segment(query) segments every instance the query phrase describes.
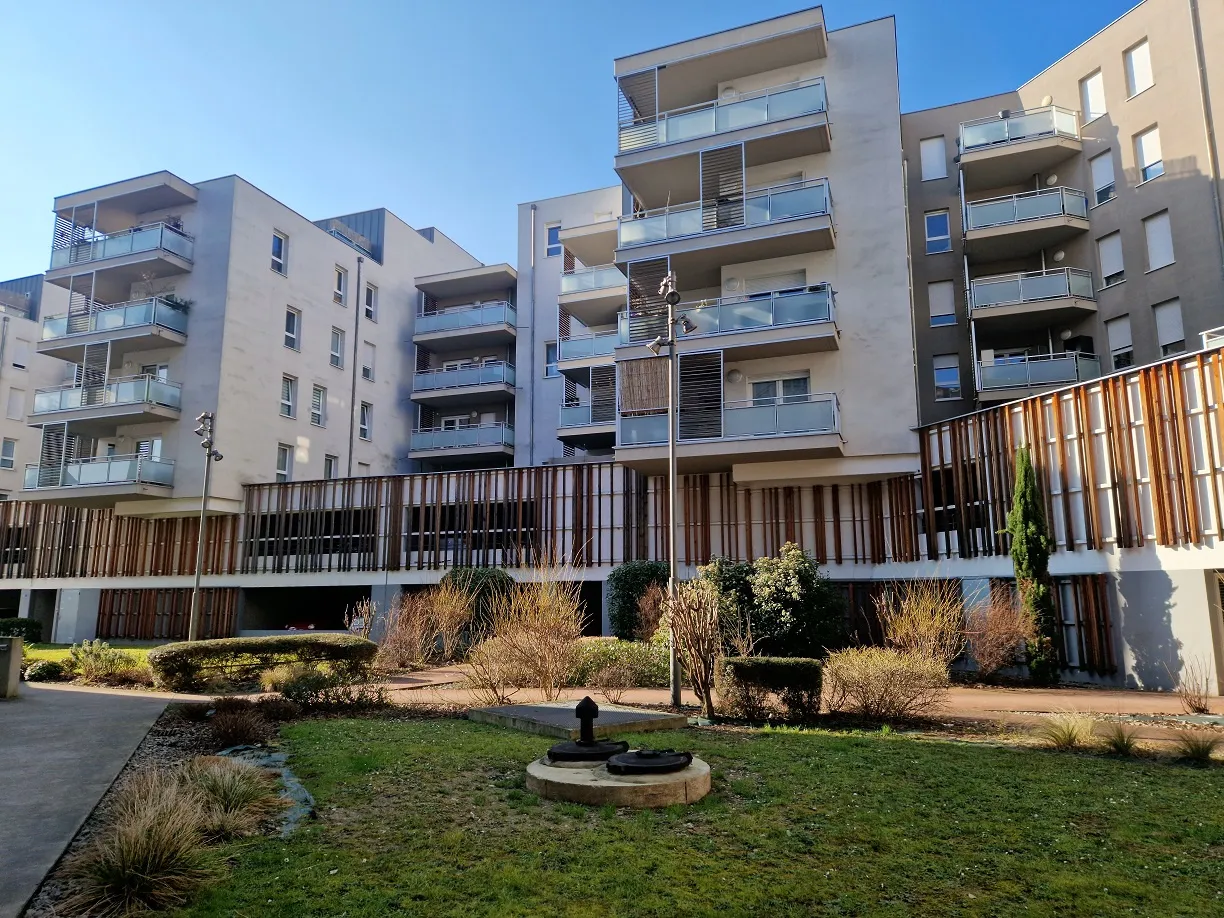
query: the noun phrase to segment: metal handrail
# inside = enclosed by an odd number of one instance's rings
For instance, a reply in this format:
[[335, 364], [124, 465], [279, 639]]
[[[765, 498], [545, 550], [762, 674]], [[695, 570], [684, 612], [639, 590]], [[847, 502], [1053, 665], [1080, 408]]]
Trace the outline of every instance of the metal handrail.
[[[132, 227], [111, 233], [100, 233], [87, 238], [69, 242], [62, 245], [52, 245], [51, 268], [53, 269], [119, 255], [163, 249], [191, 262], [193, 254], [194, 237], [180, 229], [164, 222], [153, 222]], [[146, 248], [132, 249], [127, 252], [95, 252], [98, 246], [104, 246], [109, 242], [147, 232], [158, 231], [157, 243]], [[165, 243], [167, 231], [190, 245], [187, 251], [177, 251]], [[74, 254], [84, 249], [89, 246], [89, 251], [86, 257], [74, 257]], [[63, 253], [67, 257], [56, 259], [58, 253]]]
[[1212, 347], [1224, 343], [1224, 325], [1206, 330], [1201, 333], [1202, 347], [1205, 348]]
[[[1076, 139], [1080, 139], [1079, 112], [1053, 105], [1014, 112], [1007, 112], [1006, 117], [993, 116], [961, 122], [959, 130], [959, 144], [962, 152], [1030, 140], [1038, 137], [1062, 135]], [[996, 137], [983, 132], [984, 140], [971, 144], [966, 142], [966, 130], [993, 124], [1001, 125]], [[1042, 123], [1041, 116], [1049, 114], [1048, 128]]]
[[[1077, 351], [1069, 351], [1060, 353], [1008, 356], [994, 359], [992, 363], [985, 363], [980, 357], [976, 362], [979, 390], [1002, 389], [1042, 385], [1078, 382], [1095, 378], [1100, 375], [1100, 360], [1098, 356]], [[1003, 378], [992, 384], [988, 384], [983, 377], [983, 371], [988, 371], [998, 367], [1024, 368], [1024, 378]], [[1069, 364], [1073, 369], [1074, 373], [1040, 373], [1040, 367], [1052, 367], [1056, 364]], [[1046, 378], [1034, 378], [1034, 367], [1039, 368], [1036, 375]], [[1087, 372], [1081, 371], [1082, 364]]]
[[466, 328], [476, 328], [488, 325], [517, 325], [516, 307], [508, 301], [503, 300], [469, 305], [463, 308], [450, 308], [433, 312], [419, 311], [416, 317], [415, 333], [456, 330]]
[[[627, 279], [619, 267], [613, 264], [586, 266], [561, 272], [561, 294], [572, 293], [620, 286], [627, 283]], [[587, 278], [591, 279], [589, 285], [582, 282]], [[573, 281], [567, 285], [567, 279]]]
[[738, 92], [733, 96], [706, 101], [659, 112], [652, 116], [643, 116], [619, 121], [618, 125], [623, 127], [646, 123], [671, 116], [709, 107], [714, 107], [764, 97], [813, 85], [824, 83], [824, 77], [815, 77], [802, 79], [757, 90]]
[[[473, 424], [460, 427], [444, 427], [414, 428], [411, 432], [410, 449], [421, 450], [464, 448], [487, 446], [513, 446], [514, 427], [509, 422], [495, 422], [486, 424]], [[491, 439], [482, 441], [478, 433], [474, 441], [469, 437], [466, 442], [445, 442], [443, 438], [435, 438], [440, 441], [427, 444], [414, 443], [412, 439], [422, 435], [431, 438], [437, 434], [455, 434], [455, 440], [463, 439], [462, 434], [474, 431], [497, 431], [496, 440]]]
[[418, 370], [415, 375], [421, 375], [458, 372], [488, 367], [508, 367], [514, 370], [514, 364], [507, 362], [509, 361], [498, 361], [480, 362], [457, 367], [449, 367], [433, 368], [426, 370]]
[[[99, 317], [107, 317], [117, 310], [125, 310], [122, 322], [113, 328], [132, 328], [144, 325], [158, 325], [180, 333], [186, 334], [187, 312], [158, 297], [150, 297], [114, 304], [95, 304], [87, 313], [68, 313], [44, 318], [42, 324], [42, 341], [93, 333], [98, 331]], [[126, 311], [131, 310], [139, 317], [139, 307], [151, 306], [148, 317], [138, 321], [126, 322]], [[83, 321], [85, 327], [78, 329], [72, 328], [73, 321]], [[64, 328], [63, 333], [56, 333], [52, 328], [62, 323]]]
[[[130, 376], [109, 378], [103, 384], [91, 385], [76, 383], [35, 389], [32, 414], [46, 414], [77, 409], [118, 405], [152, 404], [177, 410], [181, 407], [181, 384], [162, 379], [152, 374], [138, 374]], [[73, 392], [83, 393], [101, 390], [104, 399], [96, 404], [86, 404], [80, 399], [77, 404], [63, 404], [63, 394]], [[40, 396], [56, 398], [57, 404], [52, 407], [39, 407]], [[158, 397], [158, 385], [178, 394], [175, 398]], [[121, 388], [130, 384], [132, 388], [131, 397], [122, 397]]]
[[422, 307], [417, 313], [417, 318], [445, 315], [453, 315], [473, 311], [482, 311], [486, 309], [515, 309], [514, 304], [505, 299], [475, 303], [455, 305], [428, 311]]
[[[809, 393], [805, 395], [783, 396], [772, 399], [752, 399], [727, 401], [721, 407], [721, 435], [717, 437], [677, 437], [682, 441], [709, 440], [713, 441], [820, 433], [840, 433], [840, 407], [836, 393]], [[666, 438], [666, 406], [655, 409], [642, 409], [631, 412], [618, 411], [618, 444], [629, 445], [663, 442]], [[627, 418], [640, 421], [650, 418], [662, 419], [661, 430], [657, 435], [651, 430], [651, 439], [635, 439], [630, 443], [621, 443], [619, 422]], [[810, 421], [788, 421], [778, 412], [811, 404], [826, 404], [830, 406], [829, 423], [814, 427]], [[734, 422], [737, 416], [748, 417], [750, 412], [753, 417], [772, 414], [771, 423], [746, 423], [742, 430], [737, 430]]]
[[[1020, 303], [1070, 296], [1085, 299], [1095, 299], [1091, 271], [1072, 267], [1063, 267], [1044, 271], [1024, 272], [988, 276], [970, 279], [970, 309], [979, 310]], [[979, 303], [979, 291], [984, 291], [988, 288], [1005, 291], [1002, 297]], [[1045, 282], [1054, 278], [1062, 278], [1061, 286]]]
[[[26, 464], [23, 487], [27, 490], [39, 490], [72, 487], [86, 487], [111, 484], [146, 483], [172, 486], [174, 460], [134, 453], [129, 454], [83, 457], [66, 461], [61, 465], [48, 470], [59, 473], [57, 484], [39, 484], [38, 479], [42, 467], [37, 464]], [[94, 468], [104, 464], [107, 468], [103, 476], [94, 475], [91, 481], [64, 481], [64, 472], [73, 468]], [[134, 463], [131, 473], [115, 478], [111, 478], [110, 467], [121, 463]], [[145, 473], [146, 467], [156, 470], [160, 468], [168, 470], [169, 474]], [[171, 480], [156, 480], [160, 478]]]
[[[964, 222], [966, 230], [981, 229], [1018, 223], [1061, 215], [1078, 217], [1087, 220], [1088, 198], [1085, 192], [1065, 186], [1050, 188], [965, 202]], [[1058, 210], [1025, 209], [1024, 202], [1058, 197]], [[985, 219], [979, 222], [974, 219], [975, 212], [979, 213], [987, 208], [1005, 210], [1010, 203], [1010, 216], [1004, 214], [1002, 219]]]
[[[501, 361], [449, 368], [441, 368], [419, 371], [414, 374], [414, 390], [419, 386], [421, 391], [432, 389], [469, 387], [502, 383], [509, 385], [515, 385], [515, 365]], [[489, 373], [486, 379], [483, 371], [499, 371]]]

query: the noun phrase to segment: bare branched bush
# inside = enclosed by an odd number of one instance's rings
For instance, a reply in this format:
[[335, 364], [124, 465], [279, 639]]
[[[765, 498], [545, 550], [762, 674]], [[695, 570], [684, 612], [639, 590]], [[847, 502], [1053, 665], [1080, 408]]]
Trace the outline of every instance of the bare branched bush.
[[603, 666], [596, 672], [592, 681], [594, 686], [609, 704], [620, 704], [627, 690], [634, 686], [636, 673], [631, 665], [624, 661], [614, 661]]
[[637, 625], [635, 631], [636, 640], [648, 641], [654, 638], [658, 631], [664, 614], [667, 594], [664, 588], [656, 583], [651, 583], [639, 600]]
[[469, 674], [465, 684], [477, 706], [499, 706], [511, 703], [519, 688], [526, 680], [522, 673], [518, 672], [502, 652], [501, 643], [494, 637], [488, 637], [477, 644], [467, 658]]
[[700, 701], [703, 716], [710, 718], [714, 716], [713, 692], [717, 659], [722, 654], [722, 637], [719, 626], [719, 596], [711, 584], [703, 579], [677, 584], [675, 596], [667, 601], [667, 609], [678, 653], [686, 675]]
[[384, 670], [415, 668], [451, 662], [459, 656], [462, 642], [472, 621], [474, 604], [472, 596], [455, 582], [444, 581], [422, 592], [395, 594], [384, 617], [382, 633], [375, 665]]
[[1093, 735], [1094, 722], [1092, 718], [1075, 712], [1059, 712], [1045, 719], [1033, 729], [1033, 733], [1041, 742], [1049, 748], [1061, 751], [1070, 751], [1085, 746], [1090, 742]]
[[1006, 585], [996, 585], [991, 588], [988, 600], [973, 607], [967, 615], [966, 628], [970, 649], [980, 675], [984, 677], [1017, 663], [1024, 648], [1036, 635], [1034, 623], [1012, 591]]
[[925, 578], [891, 584], [874, 601], [887, 645], [899, 651], [938, 661], [946, 667], [965, 649], [966, 641], [960, 581]]
[[437, 637], [438, 662], [452, 662], [460, 657], [464, 641], [473, 619], [475, 604], [474, 597], [460, 585], [452, 581], [443, 580], [424, 594], [433, 614]]
[[376, 615], [377, 607], [370, 599], [366, 598], [351, 606], [345, 608], [344, 617], [345, 628], [351, 633], [369, 639]]
[[1210, 714], [1211, 682], [1211, 668], [1206, 659], [1200, 656], [1189, 659], [1185, 662], [1176, 682], [1176, 693], [1186, 714]]
[[949, 682], [946, 664], [940, 660], [919, 652], [877, 647], [858, 647], [829, 654], [824, 666], [824, 680], [829, 689], [829, 710], [848, 710], [865, 717], [876, 719], [908, 718], [927, 715], [942, 705], [946, 697]]

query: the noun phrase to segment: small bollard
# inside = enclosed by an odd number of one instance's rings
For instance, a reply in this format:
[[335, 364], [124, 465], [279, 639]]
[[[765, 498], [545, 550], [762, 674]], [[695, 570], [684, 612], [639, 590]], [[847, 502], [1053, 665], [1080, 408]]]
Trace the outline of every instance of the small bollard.
[[0, 698], [17, 698], [19, 691], [20, 670], [22, 658], [22, 637], [0, 637]]
[[580, 732], [579, 743], [586, 745], [594, 744], [595, 740], [593, 729], [593, 720], [599, 716], [598, 706], [589, 696], [585, 696], [576, 706], [575, 714], [580, 723]]

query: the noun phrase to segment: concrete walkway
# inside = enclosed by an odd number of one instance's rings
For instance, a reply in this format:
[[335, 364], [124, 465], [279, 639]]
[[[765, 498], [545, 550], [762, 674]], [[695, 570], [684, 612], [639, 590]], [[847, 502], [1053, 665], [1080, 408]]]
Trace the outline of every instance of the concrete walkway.
[[171, 695], [22, 683], [20, 698], [0, 702], [0, 918], [16, 918], [166, 706]]

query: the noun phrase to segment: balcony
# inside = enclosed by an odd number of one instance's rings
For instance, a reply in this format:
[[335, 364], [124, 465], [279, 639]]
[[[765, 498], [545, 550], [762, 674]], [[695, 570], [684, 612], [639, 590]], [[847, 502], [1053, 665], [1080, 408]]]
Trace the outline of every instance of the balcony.
[[169, 497], [173, 486], [174, 463], [170, 460], [135, 454], [95, 457], [65, 462], [62, 466], [45, 467], [26, 465], [23, 490], [20, 495], [23, 500], [50, 500], [87, 506], [108, 506], [119, 500]]
[[1047, 172], [1053, 166], [1082, 151], [1078, 113], [1052, 105], [1019, 112], [1002, 112], [999, 116], [960, 123], [960, 165], [965, 189], [969, 191], [1003, 187], [1028, 181], [1034, 174]]
[[492, 301], [418, 314], [415, 321], [413, 343], [429, 344], [431, 350], [440, 351], [450, 348], [468, 348], [485, 344], [506, 346], [514, 341], [516, 333], [516, 308], [509, 301]]
[[515, 368], [511, 364], [498, 362], [475, 365], [467, 365], [449, 369], [438, 369], [414, 373], [412, 399], [422, 404], [445, 406], [462, 406], [484, 402], [514, 400]]
[[979, 399], [983, 401], [1004, 401], [1022, 398], [1040, 391], [1090, 380], [1100, 376], [1100, 359], [1093, 355], [1074, 352], [1051, 354], [1039, 354], [1011, 357], [984, 357], [977, 363]]
[[72, 276], [87, 271], [106, 271], [115, 273], [114, 282], [121, 285], [181, 274], [191, 270], [195, 240], [180, 229], [164, 223], [154, 223], [134, 227], [119, 232], [95, 235], [83, 241], [53, 249], [46, 281], [66, 287]]
[[564, 443], [585, 448], [610, 448], [615, 444], [616, 421], [615, 402], [611, 399], [595, 404], [581, 404], [563, 405], [560, 409], [559, 423], [557, 437]]
[[613, 364], [618, 338], [616, 331], [578, 335], [559, 338], [557, 367], [559, 372], [583, 386], [589, 386], [590, 370], [592, 366]]
[[970, 283], [970, 309], [974, 322], [985, 323], [998, 319], [1005, 320], [1008, 329], [1028, 329], [1045, 327], [1054, 324], [1075, 322], [1097, 312], [1091, 272], [1075, 268], [1060, 268], [1049, 270], [975, 278]]
[[1067, 240], [1089, 229], [1087, 196], [1082, 192], [1071, 188], [1060, 187], [969, 202], [965, 206], [965, 247], [971, 261], [979, 262], [1024, 257]]
[[558, 304], [585, 325], [592, 326], [607, 324], [615, 321], [616, 312], [627, 303], [627, 281], [623, 272], [613, 264], [584, 267], [562, 273], [560, 280], [560, 292]]
[[118, 424], [136, 424], [179, 419], [181, 406], [181, 386], [148, 374], [109, 380], [101, 386], [63, 386], [35, 390], [31, 426], [39, 427], [49, 423], [71, 423], [75, 432], [95, 436], [112, 433]]
[[188, 312], [160, 298], [148, 298], [110, 305], [95, 304], [93, 311], [48, 317], [43, 322], [41, 339], [37, 344], [37, 352], [73, 362], [82, 362], [86, 345], [112, 342], [112, 349], [124, 352], [158, 349], [187, 343]]
[[[818, 284], [805, 289], [680, 303], [675, 309], [676, 313], [687, 318], [695, 328], [679, 337], [679, 353], [710, 348], [709, 336], [719, 336], [718, 346], [737, 360], [775, 357], [839, 349], [839, 336], [834, 320], [834, 293], [828, 284]], [[653, 323], [643, 323], [638, 329], [624, 312], [619, 317], [618, 341], [622, 345], [647, 343], [654, 338]], [[644, 330], [653, 331], [642, 341], [632, 341], [631, 328], [640, 336]]]
[[492, 424], [412, 430], [410, 441], [410, 451], [413, 458], [459, 458], [473, 456], [513, 456], [514, 436], [513, 426], [501, 422]]

